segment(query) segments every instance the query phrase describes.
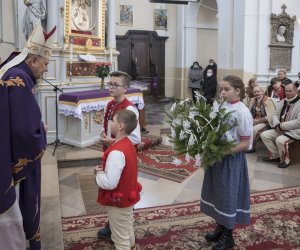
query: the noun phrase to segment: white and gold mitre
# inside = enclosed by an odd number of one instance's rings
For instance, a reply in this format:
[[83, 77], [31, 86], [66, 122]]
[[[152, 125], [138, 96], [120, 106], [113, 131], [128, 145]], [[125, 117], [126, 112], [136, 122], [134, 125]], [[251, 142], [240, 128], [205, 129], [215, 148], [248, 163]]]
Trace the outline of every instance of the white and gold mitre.
[[40, 56], [48, 59], [51, 57], [54, 38], [53, 34], [55, 33], [56, 27], [56, 26], [48, 33], [44, 32], [43, 27], [42, 29], [41, 23], [38, 23], [37, 25], [32, 32], [32, 33], [28, 39], [22, 52], [6, 64], [0, 69], [0, 79], [1, 79], [5, 72], [9, 69], [17, 65], [23, 61], [24, 61], [28, 54], [32, 54]]

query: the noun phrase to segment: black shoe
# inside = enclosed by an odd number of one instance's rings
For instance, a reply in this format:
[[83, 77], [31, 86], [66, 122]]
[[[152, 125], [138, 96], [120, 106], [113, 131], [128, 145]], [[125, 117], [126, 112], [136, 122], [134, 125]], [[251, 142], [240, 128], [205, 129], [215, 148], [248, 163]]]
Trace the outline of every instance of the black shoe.
[[271, 159], [268, 157], [264, 157], [263, 160], [265, 162], [279, 162], [280, 160], [280, 158]]
[[224, 227], [220, 225], [217, 225], [217, 226], [214, 231], [210, 232], [205, 235], [205, 239], [209, 242], [214, 242], [218, 241], [218, 240], [220, 237], [224, 229]]
[[247, 154], [250, 153], [254, 153], [255, 151], [255, 149], [250, 149], [252, 150], [245, 150], [246, 155]]
[[111, 239], [111, 232], [109, 223], [107, 223], [105, 227], [101, 229], [98, 230], [97, 234], [97, 238], [100, 239]]
[[291, 164], [288, 164], [285, 162], [281, 162], [278, 164], [278, 168], [286, 168]]
[[233, 238], [232, 235], [232, 230], [225, 228], [224, 229], [218, 241], [214, 245], [212, 249], [213, 250], [227, 250], [233, 247], [234, 247], [235, 243]]
[[149, 133], [149, 131], [142, 127], [141, 130], [141, 134], [145, 134]]

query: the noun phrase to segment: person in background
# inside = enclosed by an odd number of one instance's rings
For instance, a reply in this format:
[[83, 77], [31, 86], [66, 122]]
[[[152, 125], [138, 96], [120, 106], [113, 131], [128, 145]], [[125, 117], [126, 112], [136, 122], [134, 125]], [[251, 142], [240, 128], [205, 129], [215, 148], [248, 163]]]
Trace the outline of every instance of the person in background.
[[202, 68], [197, 61], [195, 62], [194, 62], [190, 68], [189, 74], [188, 87], [191, 88], [192, 92], [192, 96], [194, 103], [196, 100], [196, 94], [195, 96], [196, 91], [200, 91], [201, 83], [203, 78], [202, 77]]
[[280, 80], [282, 85], [287, 86], [285, 85], [289, 84], [293, 82], [288, 78], [287, 79], [286, 70], [282, 69], [281, 69], [279, 70], [278, 70], [277, 74], [277, 78]]
[[267, 97], [260, 86], [257, 86], [253, 88], [253, 93], [255, 97], [251, 98], [249, 108], [253, 118], [253, 140], [252, 149], [250, 150], [244, 151], [247, 153], [251, 153], [255, 152], [255, 147], [256, 143], [260, 137], [261, 132], [271, 128], [272, 124], [273, 113], [275, 110], [275, 105], [271, 98]]
[[134, 223], [133, 212], [133, 207], [140, 199], [140, 192], [142, 188], [141, 184], [137, 180], [137, 154], [134, 146], [128, 136], [137, 126], [138, 120], [134, 112], [124, 109], [116, 112], [111, 123], [111, 131], [115, 138], [114, 142], [104, 153], [102, 158], [103, 168], [98, 165], [95, 169], [95, 176], [96, 182], [99, 187], [98, 197], [98, 201], [101, 205], [106, 206], [112, 234], [111, 237], [117, 250], [125, 250], [136, 249], [135, 244], [135, 240], [133, 224]]
[[51, 57], [55, 28], [49, 33], [45, 33], [39, 22], [29, 37], [22, 52], [13, 54], [3, 64], [0, 70], [0, 104], [1, 108], [0, 117], [0, 167], [1, 171], [0, 178], [0, 235], [1, 249], [26, 249], [25, 236], [29, 243], [30, 250], [41, 250], [40, 225], [41, 183], [41, 159], [46, 147], [46, 133], [47, 129], [42, 120], [42, 115], [35, 97], [33, 93], [33, 89], [37, 82], [48, 69], [49, 58]]
[[217, 81], [214, 75], [213, 76], [213, 71], [212, 69], [208, 69], [207, 72], [207, 76], [205, 80], [204, 81], [202, 88], [203, 95], [206, 99], [208, 104], [212, 105], [214, 97], [215, 97], [217, 88]]
[[278, 167], [281, 168], [287, 168], [290, 164], [289, 149], [289, 144], [296, 140], [300, 140], [300, 99], [297, 93], [299, 85], [298, 83], [286, 85], [285, 90], [286, 98], [277, 103], [276, 110], [273, 115], [273, 129], [268, 130], [261, 133], [261, 138], [263, 142], [267, 148], [269, 152], [269, 156], [263, 158], [263, 161], [268, 162], [279, 162]]
[[227, 139], [237, 141], [231, 152], [227, 155], [219, 162], [210, 167], [205, 171], [201, 194], [200, 202], [201, 212], [213, 218], [217, 224], [215, 230], [206, 234], [205, 239], [210, 242], [215, 242], [212, 249], [215, 250], [223, 250], [231, 248], [235, 245], [233, 237], [233, 230], [237, 224], [250, 224], [250, 190], [247, 164], [244, 151], [250, 148], [251, 144], [253, 129], [253, 119], [249, 110], [241, 101], [244, 98], [245, 90], [244, 84], [240, 78], [235, 76], [229, 75], [224, 78], [220, 84], [221, 96], [225, 101], [223, 105], [227, 112], [233, 111], [232, 116], [232, 120], [237, 122], [237, 126], [227, 132]]
[[[293, 83], [298, 83], [300, 86], [300, 72], [298, 72], [298, 79]], [[298, 88], [299, 90], [300, 88], [300, 87]]]
[[[134, 112], [137, 118], [139, 117], [139, 113], [135, 105], [128, 100], [125, 96], [126, 91], [129, 87], [130, 77], [127, 73], [120, 71], [115, 71], [110, 74], [111, 79], [109, 85], [109, 93], [114, 99], [108, 103], [105, 111], [103, 125], [103, 130], [101, 134], [101, 141], [103, 145], [103, 149], [106, 150], [110, 145], [114, 143], [116, 139], [114, 137], [111, 133], [111, 125], [112, 119], [115, 113], [120, 110], [125, 109]], [[141, 132], [139, 123], [138, 122], [135, 128], [130, 134], [129, 138], [134, 145], [140, 144], [141, 140]], [[109, 239], [111, 236], [111, 231], [108, 223], [104, 228], [98, 230], [97, 237], [100, 239]]]
[[206, 67], [203, 73], [203, 75], [204, 81], [207, 76], [207, 71], [208, 69], [212, 69], [213, 73], [213, 74], [217, 80], [217, 65], [213, 59], [211, 59], [210, 58], [209, 63]]
[[275, 103], [280, 101], [285, 98], [285, 86], [281, 84], [281, 80], [277, 78], [272, 78], [269, 85], [266, 90], [266, 95], [272, 99]]
[[251, 78], [248, 82], [248, 86], [246, 87], [245, 96], [244, 100], [243, 101], [246, 106], [249, 107], [251, 98], [255, 97], [254, 96], [253, 92], [253, 88], [259, 85], [259, 84], [256, 78]]

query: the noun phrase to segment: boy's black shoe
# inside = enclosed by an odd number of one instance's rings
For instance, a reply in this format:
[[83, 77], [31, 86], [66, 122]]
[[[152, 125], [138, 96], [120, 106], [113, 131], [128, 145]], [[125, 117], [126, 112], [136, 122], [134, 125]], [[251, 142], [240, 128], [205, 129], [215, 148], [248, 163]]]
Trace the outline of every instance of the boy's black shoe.
[[100, 239], [111, 239], [111, 232], [109, 223], [107, 223], [105, 227], [98, 230], [97, 234], [97, 238]]

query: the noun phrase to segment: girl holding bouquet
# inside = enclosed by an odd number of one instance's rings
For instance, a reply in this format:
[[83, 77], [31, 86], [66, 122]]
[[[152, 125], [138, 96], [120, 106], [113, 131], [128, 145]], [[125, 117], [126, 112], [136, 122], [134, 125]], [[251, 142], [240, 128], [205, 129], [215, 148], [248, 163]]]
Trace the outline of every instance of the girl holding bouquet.
[[226, 108], [226, 112], [234, 111], [229, 122], [234, 122], [238, 124], [226, 133], [227, 140], [236, 142], [235, 146], [232, 148], [232, 152], [224, 157], [221, 162], [217, 162], [214, 166], [208, 168], [205, 172], [200, 202], [201, 211], [215, 220], [217, 225], [214, 231], [210, 232], [205, 235], [206, 240], [210, 242], [215, 242], [212, 249], [215, 250], [222, 250], [232, 248], [235, 244], [232, 234], [236, 224], [250, 224], [250, 191], [247, 164], [244, 151], [250, 149], [253, 130], [253, 120], [250, 111], [243, 103], [245, 92], [245, 88], [242, 80], [238, 77], [229, 75], [225, 77], [221, 83], [221, 97], [226, 101], [222, 106]]

